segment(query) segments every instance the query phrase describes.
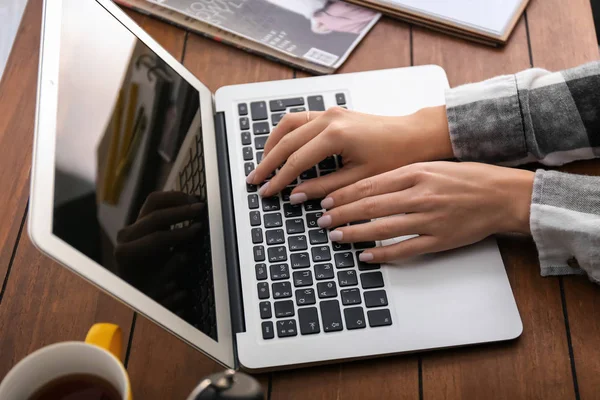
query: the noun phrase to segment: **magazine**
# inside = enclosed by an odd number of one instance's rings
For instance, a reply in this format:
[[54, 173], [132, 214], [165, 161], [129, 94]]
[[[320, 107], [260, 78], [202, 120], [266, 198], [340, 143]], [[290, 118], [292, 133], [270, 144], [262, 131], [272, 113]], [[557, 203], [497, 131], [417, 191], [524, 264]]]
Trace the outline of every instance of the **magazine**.
[[351, 52], [379, 19], [380, 14], [371, 10], [345, 2], [336, 0], [114, 0], [119, 4], [153, 16], [214, 39], [291, 65], [311, 72], [324, 74], [332, 73], [343, 64]]

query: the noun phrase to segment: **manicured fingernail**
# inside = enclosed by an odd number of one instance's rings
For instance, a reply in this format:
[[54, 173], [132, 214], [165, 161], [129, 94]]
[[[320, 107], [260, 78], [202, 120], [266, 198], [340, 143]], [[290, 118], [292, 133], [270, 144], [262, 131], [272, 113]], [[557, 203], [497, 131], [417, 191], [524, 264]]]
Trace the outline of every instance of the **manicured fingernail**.
[[297, 204], [303, 203], [303, 202], [307, 201], [307, 196], [306, 194], [301, 192], [302, 193], [295, 193], [290, 195], [289, 200], [290, 198], [290, 203], [294, 205]]
[[359, 260], [363, 262], [365, 262], [372, 261], [374, 258], [373, 254], [371, 253], [364, 252], [359, 255]]
[[325, 215], [317, 219], [317, 224], [320, 226], [318, 227], [324, 228], [329, 227], [332, 223], [332, 219], [330, 215]]
[[258, 193], [260, 196], [264, 196], [264, 195], [267, 190], [269, 186], [270, 182], [266, 182], [259, 190]]
[[253, 172], [252, 170], [248, 176], [247, 175], [246, 181], [248, 184], [252, 184], [254, 176], [255, 176], [255, 170], [253, 170]]
[[321, 204], [321, 207], [325, 209], [329, 209], [333, 207], [334, 203], [334, 202], [333, 198], [329, 197], [323, 199], [320, 204]]
[[335, 231], [331, 231], [329, 235], [331, 241], [338, 242], [342, 240], [343, 236], [343, 232], [339, 230], [333, 230]]

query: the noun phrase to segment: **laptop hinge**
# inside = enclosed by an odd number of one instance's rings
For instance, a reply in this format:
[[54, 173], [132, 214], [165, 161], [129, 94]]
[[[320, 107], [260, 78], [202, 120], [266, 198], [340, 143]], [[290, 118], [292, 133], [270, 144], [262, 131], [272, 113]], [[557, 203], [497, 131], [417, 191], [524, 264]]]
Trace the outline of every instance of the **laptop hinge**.
[[232, 189], [227, 140], [227, 133], [226, 129], [225, 116], [223, 112], [217, 112], [215, 115], [215, 131], [221, 198], [223, 226], [225, 243], [227, 276], [228, 276], [229, 296], [232, 330], [234, 342], [234, 354], [237, 362], [237, 347], [235, 341], [238, 332], [245, 332], [245, 324], [243, 304], [238, 251]]

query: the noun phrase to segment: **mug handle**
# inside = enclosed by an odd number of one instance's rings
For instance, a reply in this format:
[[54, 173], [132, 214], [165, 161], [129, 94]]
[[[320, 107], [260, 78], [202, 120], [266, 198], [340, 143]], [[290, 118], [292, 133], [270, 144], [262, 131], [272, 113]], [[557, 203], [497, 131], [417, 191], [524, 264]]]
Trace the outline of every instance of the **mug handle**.
[[121, 361], [122, 345], [122, 334], [121, 329], [118, 325], [107, 323], [97, 323], [90, 328], [85, 339], [85, 343], [95, 345], [108, 351]]

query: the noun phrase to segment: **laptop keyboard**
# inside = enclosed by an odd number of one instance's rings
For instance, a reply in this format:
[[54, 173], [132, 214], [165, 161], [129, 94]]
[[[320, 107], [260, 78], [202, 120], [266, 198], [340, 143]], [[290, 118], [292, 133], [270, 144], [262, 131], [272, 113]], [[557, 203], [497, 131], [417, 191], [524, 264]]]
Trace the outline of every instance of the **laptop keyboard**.
[[[344, 244], [330, 242], [327, 229], [318, 228], [317, 220], [324, 212], [320, 205], [321, 199], [308, 201], [299, 205], [289, 204], [289, 196], [295, 185], [301, 182], [334, 172], [337, 168], [342, 166], [342, 158], [333, 155], [301, 174], [299, 178], [276, 196], [260, 199], [255, 185], [246, 185], [248, 216], [252, 227], [250, 238], [253, 244], [253, 255], [262, 334], [264, 340], [349, 330], [362, 329], [392, 325], [392, 320], [380, 265], [363, 263], [358, 258], [360, 252], [376, 246], [375, 242]], [[244, 171], [247, 176], [262, 159], [264, 146], [272, 127], [276, 126], [287, 112], [318, 111], [325, 111], [323, 95], [241, 103], [237, 105]], [[338, 106], [346, 107], [345, 93], [335, 93], [335, 100]], [[366, 223], [370, 221], [357, 221], [352, 224]]]

